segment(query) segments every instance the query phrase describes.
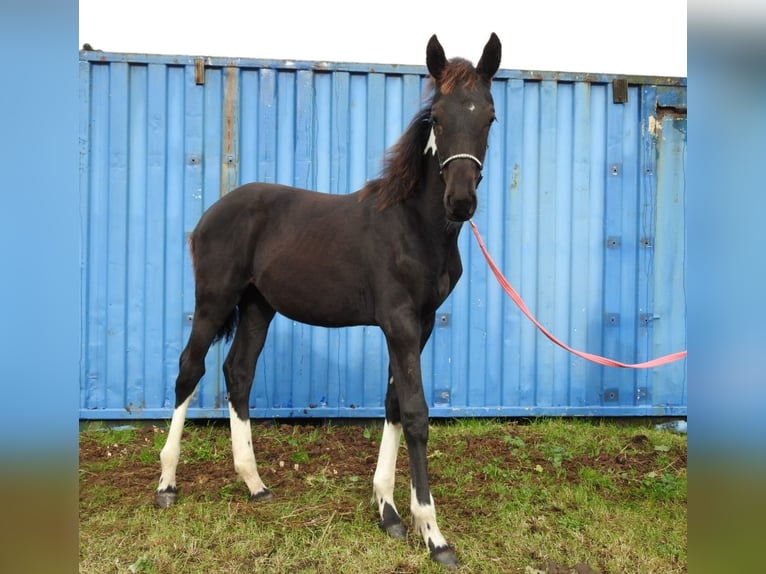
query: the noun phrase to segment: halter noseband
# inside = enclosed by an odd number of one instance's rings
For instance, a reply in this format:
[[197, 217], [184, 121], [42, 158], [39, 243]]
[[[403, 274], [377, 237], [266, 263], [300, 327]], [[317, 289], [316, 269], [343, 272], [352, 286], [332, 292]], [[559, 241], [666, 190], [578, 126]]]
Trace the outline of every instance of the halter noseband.
[[440, 175], [446, 165], [454, 160], [461, 159], [469, 159], [475, 162], [478, 166], [480, 171], [483, 169], [482, 162], [476, 157], [471, 154], [463, 153], [455, 154], [447, 158], [443, 161], [441, 161], [438, 154], [438, 150], [436, 150], [437, 158], [439, 161], [439, 165]]

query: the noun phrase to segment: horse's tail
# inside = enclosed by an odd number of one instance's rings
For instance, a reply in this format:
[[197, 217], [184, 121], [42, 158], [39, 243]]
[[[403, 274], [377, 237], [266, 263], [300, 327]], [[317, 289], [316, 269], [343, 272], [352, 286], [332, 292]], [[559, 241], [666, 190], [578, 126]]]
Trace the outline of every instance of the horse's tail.
[[239, 309], [236, 305], [224, 323], [218, 331], [213, 339], [213, 343], [223, 339], [227, 342], [231, 340], [239, 324]]
[[[239, 309], [236, 305], [214, 337], [213, 342], [214, 344], [223, 338], [227, 343], [231, 340], [239, 324]], [[188, 237], [188, 246], [191, 259], [193, 273], [196, 278], [195, 238], [193, 232]]]

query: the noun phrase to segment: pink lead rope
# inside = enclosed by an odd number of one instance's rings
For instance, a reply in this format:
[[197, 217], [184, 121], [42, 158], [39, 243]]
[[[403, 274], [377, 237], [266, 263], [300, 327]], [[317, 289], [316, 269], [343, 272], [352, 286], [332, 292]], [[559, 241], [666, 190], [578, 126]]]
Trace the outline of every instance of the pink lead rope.
[[637, 369], [654, 368], [681, 359], [687, 356], [686, 350], [667, 355], [645, 362], [634, 364], [630, 364], [573, 349], [559, 340], [540, 324], [528, 309], [519, 295], [506, 279], [493, 261], [485, 246], [477, 227], [471, 219], [470, 224], [479, 246], [493, 273], [504, 290], [517, 305], [522, 312], [549, 340], [573, 354], [589, 361], [603, 365], [613, 367]]

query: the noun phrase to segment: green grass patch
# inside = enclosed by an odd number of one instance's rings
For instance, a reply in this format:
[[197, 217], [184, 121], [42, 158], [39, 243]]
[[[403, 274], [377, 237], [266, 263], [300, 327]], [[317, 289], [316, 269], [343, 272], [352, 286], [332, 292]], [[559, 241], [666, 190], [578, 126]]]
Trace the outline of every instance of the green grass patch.
[[[248, 503], [246, 487], [234, 476], [228, 424], [190, 423], [186, 425], [178, 474], [180, 497], [177, 506], [160, 511], [151, 501], [159, 474], [159, 452], [166, 438], [167, 426], [114, 430], [102, 425], [86, 425], [80, 435], [80, 573], [179, 573], [300, 572], [341, 574], [442, 572], [430, 559], [421, 538], [411, 531], [405, 541], [389, 540], [377, 527], [376, 507], [369, 501], [382, 424], [359, 425], [253, 424], [253, 441], [261, 475], [276, 497], [269, 503]], [[566, 569], [582, 563], [601, 573], [642, 574], [647, 572], [680, 573], [687, 571], [686, 538], [687, 495], [686, 436], [655, 430], [652, 424], [583, 420], [539, 419], [523, 425], [512, 420], [476, 420], [439, 421], [432, 425], [428, 455], [440, 527], [456, 551], [465, 572], [522, 574], [555, 565]], [[395, 497], [405, 523], [409, 524], [409, 477], [406, 445], [401, 442]]]

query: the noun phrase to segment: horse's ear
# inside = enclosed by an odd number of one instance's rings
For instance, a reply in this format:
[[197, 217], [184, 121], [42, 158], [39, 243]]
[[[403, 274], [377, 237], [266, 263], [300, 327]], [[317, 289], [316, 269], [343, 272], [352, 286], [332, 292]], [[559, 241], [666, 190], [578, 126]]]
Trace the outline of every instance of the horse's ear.
[[498, 70], [501, 58], [501, 44], [497, 35], [493, 32], [484, 48], [482, 55], [476, 67], [477, 72], [485, 81], [489, 82]]
[[447, 62], [444, 50], [435, 34], [430, 39], [427, 46], [427, 56], [426, 61], [428, 70], [431, 76], [438, 82]]

